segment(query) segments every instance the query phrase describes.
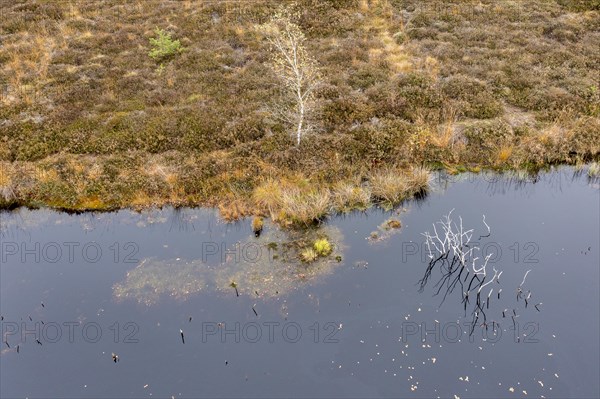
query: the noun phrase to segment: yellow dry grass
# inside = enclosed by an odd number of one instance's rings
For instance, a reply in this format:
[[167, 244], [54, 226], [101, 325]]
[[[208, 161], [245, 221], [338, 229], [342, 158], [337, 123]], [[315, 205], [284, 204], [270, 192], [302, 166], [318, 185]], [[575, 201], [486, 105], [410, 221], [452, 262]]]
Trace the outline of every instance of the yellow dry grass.
[[411, 71], [412, 67], [412, 60], [408, 52], [403, 45], [398, 44], [390, 30], [390, 20], [393, 15], [392, 8], [387, 0], [372, 0], [370, 1], [361, 1], [360, 8], [366, 15], [365, 21], [363, 29], [371, 35], [375, 34], [381, 44], [381, 48], [372, 48], [369, 52], [370, 59], [373, 61], [383, 61], [390, 66], [391, 71], [395, 73]]
[[38, 168], [37, 173], [36, 171], [35, 178], [41, 183], [59, 182], [60, 178], [56, 170], [52, 169], [50, 169]]
[[511, 145], [507, 146], [502, 146], [499, 150], [497, 156], [498, 161], [502, 163], [507, 161], [511, 156], [513, 152], [513, 148], [515, 148]]
[[5, 50], [8, 61], [4, 64], [2, 72], [6, 79], [8, 86], [8, 91], [9, 95], [2, 97], [3, 102], [9, 103], [14, 102], [22, 102], [28, 105], [34, 103], [39, 91], [48, 78], [48, 71], [52, 58], [52, 56], [57, 47], [57, 41], [49, 30], [45, 29], [39, 33], [29, 33], [22, 35], [18, 38], [6, 44]]
[[10, 186], [12, 182], [12, 178], [9, 169], [8, 163], [3, 162], [1, 163], [0, 164], [0, 187], [3, 187]]
[[430, 141], [433, 145], [444, 148], [452, 148], [456, 140], [456, 134], [455, 125], [456, 119], [453, 112], [451, 112], [451, 116], [447, 117], [445, 123], [441, 124], [435, 131], [436, 132], [430, 134]]
[[334, 209], [340, 212], [347, 212], [356, 209], [367, 209], [370, 205], [371, 192], [368, 187], [363, 187], [359, 185], [348, 183], [339, 183], [333, 188], [332, 195], [332, 205]]
[[284, 224], [310, 224], [321, 219], [329, 213], [332, 195], [329, 189], [322, 187], [318, 187], [313, 185], [305, 179], [283, 180], [267, 179], [264, 183], [258, 186], [253, 193], [253, 199], [258, 212], [264, 212], [270, 215], [272, 219]]
[[77, 208], [84, 210], [103, 210], [107, 208], [107, 204], [100, 199], [99, 197], [94, 195], [95, 196], [84, 197], [80, 198]]
[[233, 221], [238, 220], [253, 213], [253, 210], [249, 206], [249, 205], [246, 201], [239, 199], [232, 199], [221, 202], [218, 206], [219, 212], [221, 216], [224, 220], [229, 222]]
[[425, 168], [417, 167], [408, 172], [402, 170], [390, 168], [376, 171], [370, 177], [370, 186], [373, 199], [378, 202], [387, 207], [396, 205], [419, 192], [428, 190], [431, 177], [429, 171]]

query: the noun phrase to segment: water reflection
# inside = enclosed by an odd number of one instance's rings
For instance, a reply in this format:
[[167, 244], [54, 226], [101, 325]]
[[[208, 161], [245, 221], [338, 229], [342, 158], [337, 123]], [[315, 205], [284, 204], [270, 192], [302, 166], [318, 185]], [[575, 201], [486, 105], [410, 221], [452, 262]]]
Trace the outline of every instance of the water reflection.
[[[454, 210], [433, 225], [433, 233], [427, 232], [423, 233], [429, 260], [423, 276], [419, 281], [419, 292], [423, 293], [434, 272], [438, 281], [433, 284], [433, 296], [442, 296], [440, 307], [459, 285], [459, 296], [464, 312], [464, 316], [470, 315], [470, 331], [468, 335], [472, 335], [477, 327], [485, 328], [486, 334], [490, 329], [495, 336], [501, 325], [498, 318], [488, 318], [487, 313], [493, 300], [500, 300], [502, 292], [500, 278], [505, 271], [497, 269], [495, 265], [489, 264], [490, 260], [494, 263], [499, 256], [496, 252], [486, 253], [478, 246], [487, 244], [480, 239], [492, 237], [490, 226], [486, 223], [484, 214], [482, 221], [488, 231], [475, 240], [471, 239], [477, 236], [474, 229], [465, 230], [462, 217], [458, 217], [459, 222], [454, 221], [451, 216]], [[524, 286], [531, 269], [525, 272], [522, 282], [516, 289], [516, 302], [523, 301], [527, 310], [533, 295], [530, 289], [525, 292]], [[512, 320], [513, 328], [516, 328], [517, 311], [516, 306], [510, 311], [506, 308], [502, 313], [502, 318], [508, 318]], [[539, 312], [542, 302], [530, 304]]]
[[197, 260], [185, 261], [179, 259], [166, 261], [150, 258], [146, 258], [137, 267], [127, 273], [125, 280], [114, 285], [113, 290], [114, 295], [117, 300], [132, 299], [149, 306], [157, 303], [162, 296], [167, 296], [179, 300], [184, 300], [190, 295], [197, 294], [208, 286], [205, 279], [206, 265]]
[[524, 197], [531, 197], [535, 192], [536, 185], [540, 183], [554, 191], [559, 192], [570, 188], [575, 185], [587, 185], [596, 189], [600, 188], [598, 183], [599, 179], [588, 176], [587, 168], [570, 168], [562, 167], [556, 168], [552, 167], [549, 172], [544, 171], [538, 172], [530, 172], [522, 170], [512, 171], [507, 171], [503, 173], [497, 173], [489, 171], [483, 171], [479, 173], [464, 173], [455, 175], [442, 171], [434, 174], [433, 182], [437, 191], [444, 191], [450, 187], [453, 183], [468, 182], [482, 188], [490, 196], [505, 195], [509, 193], [515, 193]]
[[[423, 277], [419, 282], [419, 292], [423, 292], [434, 270], [439, 272], [440, 276], [438, 281], [434, 285], [434, 297], [443, 293], [442, 304], [460, 283], [461, 299], [466, 317], [468, 307], [472, 307], [471, 312], [472, 318], [470, 335], [472, 334], [481, 317], [483, 326], [487, 329], [488, 320], [485, 309], [489, 309], [490, 302], [494, 287], [490, 288], [487, 294], [483, 289], [494, 283], [499, 284], [502, 271], [497, 270], [495, 266], [488, 267], [488, 262], [494, 255], [493, 253], [483, 254], [480, 247], [471, 243], [476, 230], [464, 228], [461, 216], [458, 223], [452, 219], [452, 210], [441, 220], [433, 225], [433, 234], [428, 231], [423, 234], [427, 238], [425, 242], [430, 260]], [[482, 221], [488, 231], [482, 235], [478, 236], [477, 243], [483, 238], [491, 237], [491, 227], [486, 223], [484, 214]], [[492, 329], [495, 330], [495, 322], [492, 320]], [[494, 270], [491, 275], [490, 268]]]
[[[299, 288], [322, 281], [325, 276], [332, 274], [334, 270], [343, 263], [344, 253], [344, 247], [343, 236], [339, 228], [332, 226], [325, 226], [316, 229], [283, 231], [267, 223], [262, 234], [257, 238], [251, 237], [235, 245], [235, 250], [231, 251], [225, 262], [215, 270], [215, 286], [222, 291], [231, 291], [231, 281], [236, 283], [240, 293], [265, 298], [286, 295]], [[318, 239], [325, 239], [331, 243], [333, 250], [326, 256], [319, 256], [309, 262], [302, 260], [302, 251], [311, 247]]]
[[[113, 293], [117, 300], [132, 299], [149, 306], [155, 304], [164, 296], [185, 300], [203, 290], [219, 291], [225, 294], [233, 294], [233, 287], [237, 295], [249, 295], [254, 297], [267, 298], [290, 294], [294, 290], [316, 283], [342, 265], [344, 249], [343, 236], [339, 229], [332, 226], [303, 230], [282, 230], [267, 222], [263, 233], [258, 238], [253, 235], [227, 246], [222, 243], [206, 241], [202, 243], [202, 250], [197, 253], [200, 258], [186, 260], [181, 258], [167, 259], [146, 258], [134, 269], [128, 272], [124, 280], [113, 287]], [[333, 250], [325, 256], [318, 256], [309, 262], [302, 259], [301, 252], [320, 239], [328, 240]], [[212, 265], [207, 261], [210, 254], [215, 255], [222, 250], [223, 261]], [[192, 225], [184, 223], [183, 232]]]
[[[125, 210], [111, 213], [70, 215], [43, 210], [19, 210], [0, 214], [2, 244], [25, 245], [30, 252], [40, 243], [42, 260], [4, 253], [1, 266], [0, 311], [5, 343], [1, 352], [0, 397], [262, 397], [266, 396], [339, 397], [510, 397], [517, 395], [541, 397], [598, 397], [599, 271], [599, 190], [588, 178], [567, 169], [539, 175], [537, 181], [520, 183], [509, 176], [465, 175], [457, 182], [441, 181], [424, 201], [405, 203], [407, 211], [396, 214], [375, 209], [332, 218], [317, 230], [284, 232], [267, 223], [260, 238], [255, 238], [248, 220], [233, 224], [220, 223], [214, 210], [165, 208], [138, 213]], [[432, 233], [432, 224], [454, 208], [455, 233], [463, 216], [465, 232], [474, 227], [472, 241], [457, 256], [478, 245], [483, 249], [475, 263], [453, 261], [454, 254], [432, 259], [426, 247], [421, 251], [424, 230]], [[66, 327], [59, 342], [9, 332], [4, 326], [44, 331], [45, 326], [75, 323], [78, 335], [71, 342]], [[265, 323], [302, 327], [301, 341], [292, 344], [282, 338], [280, 327], [272, 343]], [[47, 261], [43, 249], [66, 248], [66, 242], [79, 242], [73, 263], [64, 251], [58, 262]], [[324, 237], [334, 249], [328, 255], [305, 259], [302, 253]], [[104, 252], [95, 263], [82, 256], [82, 246], [95, 241]], [[102, 327], [101, 341], [91, 343], [82, 338], [83, 325]], [[262, 339], [255, 343], [234, 332], [236, 324], [247, 331], [262, 327]], [[140, 248], [133, 263], [123, 262], [130, 254], [125, 245], [132, 241]], [[203, 341], [203, 326], [224, 324], [221, 330]], [[137, 326], [136, 344], [124, 342], [130, 332], [124, 326]], [[332, 324], [337, 342], [324, 343]], [[485, 276], [477, 273], [490, 252]], [[382, 240], [368, 239], [374, 230]], [[122, 333], [115, 342], [115, 329]]]

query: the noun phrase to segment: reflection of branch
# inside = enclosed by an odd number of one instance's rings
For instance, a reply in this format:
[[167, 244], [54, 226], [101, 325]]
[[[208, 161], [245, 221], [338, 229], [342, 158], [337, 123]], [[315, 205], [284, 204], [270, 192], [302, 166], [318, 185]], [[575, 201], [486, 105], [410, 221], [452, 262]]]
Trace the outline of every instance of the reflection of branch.
[[485, 218], [485, 213], [483, 216], [483, 222], [486, 227], [488, 231], [489, 232], [485, 235], [481, 235], [479, 238], [479, 239], [489, 237], [491, 234], [491, 230], [490, 226], [486, 223]]
[[[433, 234], [427, 232], [423, 233], [429, 253], [430, 260], [423, 277], [419, 282], [419, 291], [422, 293], [435, 267], [439, 266], [442, 276], [434, 286], [436, 290], [434, 296], [438, 295], [445, 289], [442, 304], [448, 295], [453, 292], [457, 285], [461, 285], [462, 298], [465, 314], [473, 294], [475, 297], [472, 313], [472, 333], [480, 318], [484, 318], [482, 326], [487, 327], [487, 317], [484, 309], [488, 309], [492, 294], [494, 290], [493, 287], [482, 301], [481, 291], [495, 280], [498, 284], [502, 272], [493, 267], [493, 276], [489, 279], [487, 268], [489, 261], [493, 254], [488, 254], [481, 261], [479, 256], [474, 255], [481, 248], [469, 245], [473, 236], [473, 229], [464, 230], [462, 218], [460, 216], [458, 224], [452, 220], [451, 215], [454, 210], [452, 210], [437, 223], [433, 225]], [[491, 236], [491, 227], [486, 223], [484, 214], [483, 222], [488, 231], [487, 235], [481, 237]], [[469, 281], [465, 291], [465, 282]], [[436, 225], [441, 226], [440, 232]]]
[[522, 287], [524, 283], [526, 278], [527, 278], [527, 276], [531, 270], [530, 268], [525, 274], [523, 279], [520, 285], [518, 286], [521, 287]]
[[[434, 286], [434, 296], [440, 295], [445, 290], [440, 306], [444, 303], [448, 295], [454, 291], [459, 283], [461, 287], [462, 303], [466, 318], [467, 312], [467, 307], [471, 307], [471, 325], [470, 334], [472, 334], [477, 326], [488, 328], [488, 319], [485, 311], [489, 309], [495, 289], [491, 287], [484, 292], [484, 288], [495, 282], [500, 285], [500, 277], [504, 273], [492, 265], [493, 275], [487, 268], [494, 253], [482, 257], [481, 250], [478, 246], [470, 246], [473, 230], [464, 230], [462, 218], [455, 222], [451, 219], [452, 210], [438, 222], [433, 225], [433, 234], [427, 232], [423, 233], [429, 254], [429, 262], [426, 268], [424, 276], [419, 281], [419, 292], [423, 292], [435, 269], [439, 267], [441, 276]], [[521, 283], [517, 288], [516, 300], [524, 299], [526, 309], [531, 302], [532, 294], [528, 289], [527, 294], [522, 289], [531, 270], [527, 270]], [[485, 214], [482, 220], [488, 231], [487, 235], [480, 236], [480, 238], [490, 236], [492, 230], [485, 220]], [[494, 320], [490, 320], [494, 334], [499, 326]], [[541, 302], [533, 305], [534, 310], [540, 311]], [[502, 289], [497, 289], [495, 297], [499, 300]], [[517, 314], [514, 308], [512, 318], [514, 325]], [[502, 313], [503, 318], [507, 317], [505, 309]]]
[[[530, 268], [525, 274], [523, 279], [521, 283], [517, 288], [517, 301], [519, 300], [523, 293], [522, 287], [526, 280], [527, 276], [531, 270]], [[527, 298], [525, 300], [525, 305], [527, 308], [528, 302], [529, 298], [530, 300], [531, 295], [530, 291], [529, 294]]]

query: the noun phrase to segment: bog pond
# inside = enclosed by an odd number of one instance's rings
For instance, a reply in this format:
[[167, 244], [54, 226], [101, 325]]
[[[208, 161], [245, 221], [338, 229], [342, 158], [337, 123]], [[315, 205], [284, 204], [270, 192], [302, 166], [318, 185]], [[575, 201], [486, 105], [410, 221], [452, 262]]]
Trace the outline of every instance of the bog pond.
[[[259, 238], [254, 236], [249, 219], [227, 225], [214, 210], [169, 208], [138, 212], [66, 214], [49, 210], [18, 209], [1, 213], [0, 315], [3, 339], [0, 360], [1, 397], [372, 397], [598, 397], [600, 314], [600, 185], [570, 168], [558, 168], [532, 178], [487, 174], [435, 175], [431, 193], [391, 211], [376, 209], [329, 218], [318, 229], [285, 232], [267, 222]], [[331, 244], [331, 252], [308, 262], [298, 260], [302, 247], [324, 238]], [[453, 234], [463, 228], [461, 252], [455, 252], [442, 223], [450, 215]]]

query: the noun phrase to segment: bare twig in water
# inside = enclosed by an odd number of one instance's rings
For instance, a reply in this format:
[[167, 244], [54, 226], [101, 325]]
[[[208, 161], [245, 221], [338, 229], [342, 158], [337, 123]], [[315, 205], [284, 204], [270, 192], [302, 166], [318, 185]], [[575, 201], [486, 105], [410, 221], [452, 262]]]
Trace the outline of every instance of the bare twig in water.
[[[453, 209], [437, 223], [433, 224], [433, 233], [427, 232], [423, 233], [428, 254], [430, 260], [423, 277], [419, 282], [419, 291], [422, 293], [433, 272], [437, 266], [443, 275], [433, 287], [437, 289], [434, 295], [439, 295], [445, 288], [442, 304], [450, 293], [451, 294], [459, 283], [461, 285], [462, 299], [466, 316], [467, 306], [472, 302], [473, 329], [481, 316], [484, 324], [487, 327], [486, 315], [484, 309], [489, 309], [493, 287], [482, 301], [482, 290], [494, 281], [499, 284], [499, 279], [502, 273], [492, 266], [493, 274], [488, 269], [488, 265], [493, 254], [488, 254], [481, 259], [477, 255], [482, 252], [479, 247], [471, 245], [474, 229], [465, 230], [462, 218], [459, 217], [458, 223], [452, 220]], [[486, 223], [484, 214], [483, 222], [487, 229], [488, 234], [479, 237], [489, 237], [491, 233], [491, 227]], [[474, 302], [469, 301], [475, 295]], [[497, 292], [499, 299], [501, 290]]]
[[520, 285], [518, 286], [521, 287], [522, 287], [525, 282], [526, 279], [528, 275], [531, 271], [531, 269], [529, 269], [525, 274], [523, 279]]
[[486, 227], [488, 231], [489, 232], [485, 235], [483, 235], [479, 236], [479, 239], [489, 237], [491, 234], [491, 230], [490, 226], [486, 223], [485, 216], [485, 214], [483, 214], [483, 223]]

